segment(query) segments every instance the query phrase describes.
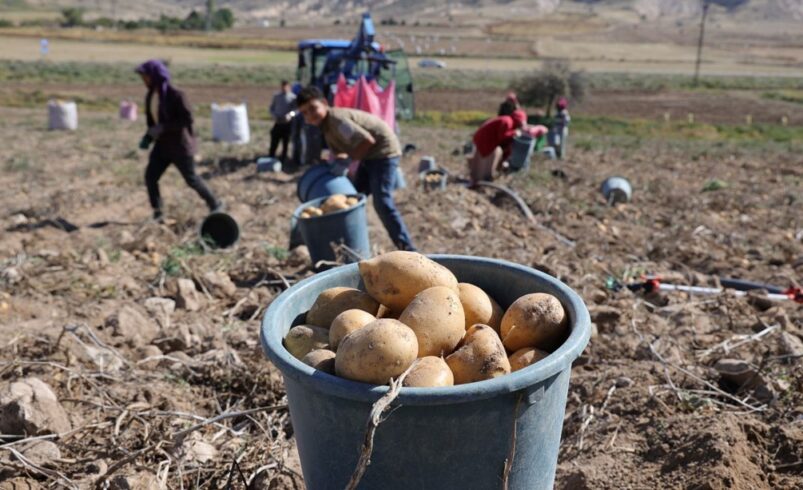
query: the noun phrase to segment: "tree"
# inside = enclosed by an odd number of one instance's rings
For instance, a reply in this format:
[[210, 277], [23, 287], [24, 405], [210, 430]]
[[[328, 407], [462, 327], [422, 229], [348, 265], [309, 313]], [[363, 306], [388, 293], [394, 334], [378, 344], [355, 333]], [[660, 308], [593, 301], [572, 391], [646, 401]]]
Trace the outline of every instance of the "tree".
[[234, 25], [235, 19], [233, 12], [227, 8], [223, 8], [216, 11], [213, 18], [212, 26], [214, 29], [219, 31], [231, 28]]
[[67, 8], [64, 8], [61, 13], [63, 18], [62, 27], [75, 27], [80, 26], [84, 24], [83, 16], [85, 11], [81, 8], [76, 8], [71, 7]]
[[572, 71], [570, 63], [566, 60], [547, 60], [544, 64], [543, 68], [514, 82], [511, 88], [515, 90], [520, 101], [525, 105], [545, 108], [547, 116], [550, 112], [557, 98], [565, 96], [577, 101], [582, 100], [586, 94], [586, 80], [583, 72]]

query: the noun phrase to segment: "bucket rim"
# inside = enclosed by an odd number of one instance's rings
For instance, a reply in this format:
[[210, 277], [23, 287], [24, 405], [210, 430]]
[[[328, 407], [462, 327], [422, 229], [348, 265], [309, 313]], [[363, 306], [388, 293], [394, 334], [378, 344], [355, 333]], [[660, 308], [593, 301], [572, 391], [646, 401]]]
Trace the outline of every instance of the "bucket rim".
[[[315, 216], [307, 218], [303, 218], [303, 220], [315, 221], [324, 218], [330, 218], [356, 209], [365, 206], [367, 201], [366, 195], [362, 193], [358, 193], [354, 194], [346, 194], [347, 197], [358, 197], [358, 203], [348, 208], [339, 210], [321, 215], [322, 216]], [[292, 215], [296, 220], [302, 220], [300, 215], [303, 210], [311, 206], [320, 207], [316, 205], [320, 204], [331, 196], [324, 196], [326, 197], [317, 198], [306, 202], [298, 206], [294, 211]]]
[[214, 248], [219, 250], [231, 248], [239, 243], [241, 236], [240, 225], [234, 217], [230, 214], [220, 210], [218, 211], [209, 212], [203, 219], [198, 226], [198, 236], [201, 241], [204, 241], [203, 232], [204, 226], [210, 218], [223, 218], [228, 220], [233, 224], [237, 231], [237, 235], [234, 241], [230, 245], [224, 246], [215, 246]]
[[[565, 342], [547, 357], [531, 366], [494, 379], [448, 387], [428, 388], [417, 388], [405, 387], [400, 390], [398, 401], [401, 405], [424, 406], [472, 402], [518, 392], [528, 392], [536, 389], [539, 384], [568, 369], [585, 348], [591, 336], [590, 317], [587, 309], [579, 295], [561, 281], [535, 269], [500, 259], [447, 254], [426, 255], [435, 262], [462, 261], [479, 261], [536, 276], [548, 283], [570, 316], [572, 330]], [[282, 374], [315, 390], [336, 397], [361, 402], [374, 402], [388, 391], [389, 387], [369, 384], [354, 381], [321, 372], [293, 357], [282, 344], [282, 335], [270, 335], [274, 320], [282, 309], [288, 307], [296, 295], [302, 295], [318, 282], [331, 276], [359, 274], [358, 263], [334, 268], [301, 281], [284, 292], [271, 303], [265, 313], [260, 328], [260, 340], [265, 356], [278, 368]]]

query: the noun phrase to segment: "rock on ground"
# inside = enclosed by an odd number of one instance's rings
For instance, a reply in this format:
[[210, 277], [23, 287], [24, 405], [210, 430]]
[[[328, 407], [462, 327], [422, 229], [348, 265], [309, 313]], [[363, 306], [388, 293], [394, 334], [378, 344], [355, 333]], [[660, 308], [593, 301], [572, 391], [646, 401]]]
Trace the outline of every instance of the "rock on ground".
[[31, 436], [52, 433], [63, 433], [71, 430], [71, 423], [66, 413], [49, 385], [36, 378], [30, 377], [12, 383], [0, 393], [0, 434], [16, 434]]
[[176, 305], [180, 308], [190, 311], [197, 311], [201, 309], [202, 303], [202, 298], [200, 294], [197, 290], [193, 281], [185, 278], [181, 278], [177, 280], [177, 290]]
[[215, 271], [210, 271], [204, 274], [203, 279], [211, 293], [213, 295], [220, 298], [228, 298], [233, 297], [236, 293], [237, 287], [227, 273]]
[[132, 306], [127, 305], [122, 307], [119, 311], [106, 319], [105, 326], [111, 328], [113, 335], [124, 338], [126, 343], [136, 347], [148, 344], [159, 335], [159, 327], [152, 321], [145, 316]]

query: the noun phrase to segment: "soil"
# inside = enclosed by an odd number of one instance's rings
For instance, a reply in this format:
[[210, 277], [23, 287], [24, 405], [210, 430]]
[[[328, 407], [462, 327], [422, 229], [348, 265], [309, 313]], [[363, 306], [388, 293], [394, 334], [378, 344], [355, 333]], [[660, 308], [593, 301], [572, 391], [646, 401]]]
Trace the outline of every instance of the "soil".
[[[800, 284], [803, 273], [803, 222], [799, 213], [803, 186], [801, 155], [651, 141], [636, 148], [599, 147], [573, 150], [563, 162], [536, 161], [529, 174], [502, 178], [529, 204], [540, 223], [577, 242], [573, 249], [526, 222], [510, 199], [491, 191], [471, 191], [454, 182], [445, 192], [420, 192], [415, 185], [418, 158], [429, 153], [455, 177], [466, 174], [462, 158], [452, 154], [469, 137], [465, 130], [408, 126], [402, 142], [415, 142], [420, 150], [402, 161], [408, 184], [396, 197], [416, 244], [426, 253], [444, 252], [501, 258], [540, 269], [570, 284], [588, 304], [595, 330], [591, 343], [574, 366], [555, 487], [569, 489], [629, 488], [792, 489], [803, 487], [803, 358], [789, 350], [789, 338], [803, 339], [803, 308], [792, 301], [770, 302], [760, 294], [689, 297], [681, 293], [644, 294], [606, 289], [607, 277], [636, 282], [644, 274], [660, 274], [669, 282], [715, 286], [717, 276], [742, 278], [786, 287]], [[161, 181], [168, 222], [151, 224], [142, 177], [146, 154], [135, 149], [143, 128], [103, 114], [82, 113], [78, 132], [45, 132], [45, 111], [3, 108], [0, 120], [0, 210], [0, 384], [33, 375], [50, 384], [70, 416], [74, 432], [55, 440], [63, 456], [48, 465], [60, 475], [27, 467], [0, 445], [0, 480], [45, 484], [69, 480], [86, 489], [103, 476], [158, 479], [171, 488], [223, 488], [238, 466], [252, 488], [303, 488], [280, 374], [261, 354], [258, 334], [260, 314], [289, 283], [313, 273], [301, 255], [285, 251], [298, 174], [255, 174], [253, 158], [266, 152], [268, 125], [258, 120], [251, 125], [255, 143], [237, 147], [208, 142], [209, 121], [199, 121], [203, 159], [198, 169], [241, 221], [242, 239], [232, 250], [204, 251], [196, 245], [202, 202], [171, 169]], [[194, 280], [201, 305], [197, 312], [179, 307], [169, 318], [145, 311], [148, 297], [177, 298], [177, 278]], [[159, 326], [159, 337], [144, 345], [114, 325], [114, 315], [128, 305]], [[610, 208], [598, 191], [601, 180], [612, 175], [625, 175], [634, 186], [634, 202]], [[725, 358], [742, 359], [753, 369], [751, 381], [738, 386], [719, 375], [713, 365]], [[369, 210], [370, 235], [376, 253], [392, 248], [376, 214]], [[227, 274], [237, 287], [233, 295], [224, 292], [206, 278], [210, 270]], [[235, 415], [196, 428], [192, 426], [224, 412]], [[704, 193], [705, 183], [716, 177], [726, 186]], [[103, 364], [94, 351], [121, 362]], [[183, 439], [175, 434], [192, 428]]]

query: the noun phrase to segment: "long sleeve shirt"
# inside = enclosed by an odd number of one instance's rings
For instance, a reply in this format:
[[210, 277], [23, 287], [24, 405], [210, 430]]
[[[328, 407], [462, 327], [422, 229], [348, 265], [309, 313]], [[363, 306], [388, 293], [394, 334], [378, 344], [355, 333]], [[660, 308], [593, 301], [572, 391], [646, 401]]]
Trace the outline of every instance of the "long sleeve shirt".
[[274, 95], [270, 106], [270, 114], [276, 122], [283, 123], [290, 122], [285, 120], [285, 116], [296, 108], [296, 95], [291, 92], [283, 92], [283, 91]]
[[473, 139], [477, 152], [483, 157], [487, 156], [497, 147], [501, 147], [506, 156], [510, 150], [510, 146], [516, 133], [515, 125], [512, 117], [508, 116], [497, 116], [485, 122], [476, 132]]
[[[151, 91], [147, 94], [145, 103], [147, 124], [149, 128], [159, 123], [162, 127], [162, 132], [156, 140], [154, 151], [161, 151], [173, 156], [195, 155], [197, 144], [193, 127], [193, 118], [190, 104], [184, 93], [170, 85], [167, 90], [164, 100], [160, 100], [157, 91]], [[165, 106], [162, 119], [158, 117], [158, 108], [161, 103]]]

